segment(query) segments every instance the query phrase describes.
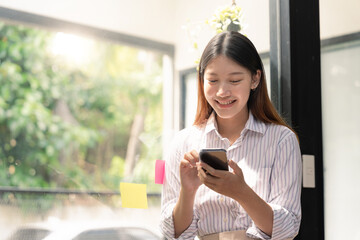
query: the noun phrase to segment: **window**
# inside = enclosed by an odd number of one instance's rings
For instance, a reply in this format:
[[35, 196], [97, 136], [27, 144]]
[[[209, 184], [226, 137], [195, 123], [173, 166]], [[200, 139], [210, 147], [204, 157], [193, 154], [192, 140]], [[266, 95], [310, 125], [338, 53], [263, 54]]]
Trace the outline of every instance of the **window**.
[[[360, 231], [357, 227], [358, 217], [359, 212], [358, 201], [360, 194], [359, 188], [354, 186], [360, 179], [358, 172], [360, 165], [359, 159], [360, 153], [359, 147], [360, 143], [360, 127], [359, 129], [360, 115], [359, 107], [360, 101], [360, 71], [358, 66], [360, 65], [360, 33], [355, 33], [323, 41], [321, 56], [322, 96], [323, 141], [324, 161], [324, 204], [325, 234], [328, 239], [336, 239], [356, 236], [360, 238]], [[347, 228], [354, 229], [351, 233], [336, 231], [335, 229]], [[346, 222], [339, 220], [346, 218]]]
[[[143, 48], [137, 39], [137, 45], [130, 45], [131, 39], [124, 43], [120, 40], [123, 35], [119, 34], [119, 41], [116, 41], [116, 34], [109, 32], [96, 35], [96, 29], [89, 34], [79, 35], [73, 32], [44, 30], [40, 27], [31, 27], [19, 24], [12, 24], [2, 21], [0, 26], [0, 131], [0, 209], [6, 219], [1, 220], [0, 228], [3, 236], [24, 233], [16, 230], [32, 231], [36, 228], [22, 228], [40, 224], [44, 227], [37, 231], [40, 240], [39, 234], [48, 233], [55, 223], [72, 222], [81, 222], [82, 226], [92, 225], [94, 221], [132, 225], [157, 229], [160, 212], [160, 194], [161, 186], [154, 183], [154, 167], [156, 159], [162, 159], [162, 137], [167, 120], [163, 116], [163, 100], [164, 83], [172, 74], [168, 68], [172, 53], [168, 46], [144, 42]], [[148, 209], [122, 209], [119, 188], [119, 182], [128, 182], [146, 184], [148, 196]], [[113, 37], [109, 39], [103, 38], [104, 35]]]

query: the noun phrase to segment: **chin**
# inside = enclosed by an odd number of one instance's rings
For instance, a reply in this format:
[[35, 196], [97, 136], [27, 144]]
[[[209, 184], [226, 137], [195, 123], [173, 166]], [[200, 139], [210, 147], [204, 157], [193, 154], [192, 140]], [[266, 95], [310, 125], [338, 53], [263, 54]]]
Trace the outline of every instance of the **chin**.
[[217, 112], [216, 112], [218, 117], [222, 119], [227, 120], [235, 118], [238, 114], [228, 114], [224, 113], [226, 114], [219, 112], [221, 113]]
[[222, 119], [227, 120], [229, 120], [237, 118], [243, 118], [241, 117], [243, 114], [247, 114], [248, 113], [244, 111], [240, 111], [240, 110], [235, 112], [233, 111], [225, 111], [221, 109], [219, 110], [215, 110], [217, 116]]

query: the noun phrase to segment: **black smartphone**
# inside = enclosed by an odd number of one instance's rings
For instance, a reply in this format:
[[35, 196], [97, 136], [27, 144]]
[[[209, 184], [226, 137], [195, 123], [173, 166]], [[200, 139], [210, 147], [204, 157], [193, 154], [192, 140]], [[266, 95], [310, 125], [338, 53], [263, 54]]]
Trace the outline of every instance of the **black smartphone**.
[[221, 149], [216, 148], [212, 149], [201, 149], [199, 154], [200, 160], [200, 161], [204, 162], [215, 169], [224, 170], [228, 171], [228, 162], [225, 149]]

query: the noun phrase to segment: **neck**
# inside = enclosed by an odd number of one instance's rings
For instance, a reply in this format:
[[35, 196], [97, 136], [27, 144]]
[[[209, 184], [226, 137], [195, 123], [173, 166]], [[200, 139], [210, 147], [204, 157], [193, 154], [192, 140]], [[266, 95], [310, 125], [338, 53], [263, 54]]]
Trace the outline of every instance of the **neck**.
[[222, 137], [228, 138], [232, 145], [232, 143], [239, 137], [240, 137], [241, 132], [244, 128], [249, 116], [249, 114], [247, 110], [246, 112], [240, 113], [235, 117], [234, 118], [226, 119], [216, 116], [217, 123], [219, 132]]

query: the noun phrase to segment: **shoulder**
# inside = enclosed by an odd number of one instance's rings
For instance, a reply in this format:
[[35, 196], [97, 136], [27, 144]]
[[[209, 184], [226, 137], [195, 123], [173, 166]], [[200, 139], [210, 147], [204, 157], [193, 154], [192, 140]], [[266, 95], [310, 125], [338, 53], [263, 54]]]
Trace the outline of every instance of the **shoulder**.
[[169, 150], [172, 152], [186, 152], [193, 149], [193, 148], [197, 146], [201, 138], [202, 133], [204, 129], [196, 126], [190, 126], [179, 131], [175, 134], [171, 142], [171, 146]]
[[278, 124], [270, 123], [271, 124], [266, 124], [267, 128], [266, 132], [265, 134], [267, 138], [270, 138], [276, 140], [277, 144], [280, 145], [290, 141], [291, 142], [298, 144], [297, 136], [296, 136], [295, 132], [286, 126]]
[[193, 138], [201, 135], [202, 131], [202, 128], [195, 126], [191, 126], [186, 128], [185, 128], [177, 132], [174, 137], [174, 142], [178, 142], [177, 143], [185, 141], [189, 139], [189, 138]]

